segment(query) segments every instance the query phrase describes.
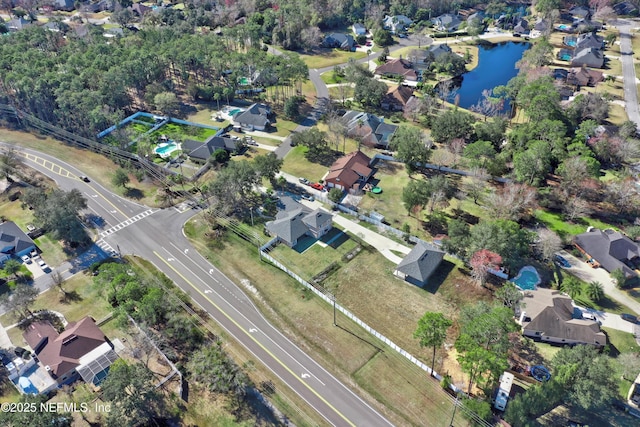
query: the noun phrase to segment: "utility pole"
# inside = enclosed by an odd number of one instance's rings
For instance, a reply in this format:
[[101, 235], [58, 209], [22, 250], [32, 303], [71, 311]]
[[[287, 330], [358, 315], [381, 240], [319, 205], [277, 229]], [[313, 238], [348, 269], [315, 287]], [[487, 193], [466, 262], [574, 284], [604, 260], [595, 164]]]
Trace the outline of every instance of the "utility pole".
[[454, 427], [454, 425], [453, 424], [457, 408], [458, 407], [459, 397], [458, 393], [456, 393], [456, 398], [454, 404], [454, 409], [452, 417], [450, 422], [450, 426], [448, 427]]

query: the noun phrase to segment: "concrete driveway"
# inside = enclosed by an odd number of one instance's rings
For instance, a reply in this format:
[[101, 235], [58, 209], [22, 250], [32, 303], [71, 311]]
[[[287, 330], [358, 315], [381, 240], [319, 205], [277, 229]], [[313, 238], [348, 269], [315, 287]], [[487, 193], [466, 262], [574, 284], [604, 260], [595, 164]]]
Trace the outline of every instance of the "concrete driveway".
[[563, 256], [571, 264], [571, 268], [563, 269], [565, 271], [588, 283], [594, 281], [600, 282], [603, 286], [605, 293], [611, 298], [619, 303], [629, 307], [634, 313], [630, 314], [640, 315], [640, 303], [616, 287], [608, 272], [601, 268], [592, 268], [586, 263], [565, 251], [561, 251], [556, 254]]

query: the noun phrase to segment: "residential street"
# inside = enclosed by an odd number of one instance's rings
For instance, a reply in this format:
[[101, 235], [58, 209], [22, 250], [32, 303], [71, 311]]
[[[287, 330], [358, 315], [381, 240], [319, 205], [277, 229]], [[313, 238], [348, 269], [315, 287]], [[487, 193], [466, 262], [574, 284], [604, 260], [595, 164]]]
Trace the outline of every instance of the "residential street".
[[640, 129], [640, 113], [638, 105], [637, 88], [637, 82], [634, 64], [634, 54], [631, 42], [632, 35], [631, 33], [632, 29], [638, 26], [636, 22], [621, 19], [617, 19], [616, 25], [620, 31], [620, 47], [624, 86], [624, 94], [626, 105], [626, 110], [629, 120], [633, 121]]

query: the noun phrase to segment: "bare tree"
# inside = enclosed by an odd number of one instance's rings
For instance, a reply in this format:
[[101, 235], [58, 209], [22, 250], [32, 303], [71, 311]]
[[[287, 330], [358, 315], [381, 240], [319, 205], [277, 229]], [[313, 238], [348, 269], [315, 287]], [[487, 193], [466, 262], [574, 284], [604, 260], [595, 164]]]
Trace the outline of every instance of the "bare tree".
[[606, 188], [607, 196], [608, 199], [613, 205], [618, 207], [618, 213], [633, 211], [637, 205], [638, 201], [638, 195], [632, 178], [622, 180], [609, 182]]
[[546, 228], [543, 228], [538, 231], [538, 243], [536, 244], [536, 248], [539, 253], [544, 260], [551, 260], [556, 252], [558, 252], [562, 247], [562, 242], [559, 236], [554, 232]]
[[464, 185], [463, 190], [467, 197], [471, 197], [476, 205], [479, 201], [483, 199], [487, 186], [487, 182], [490, 176], [486, 171], [486, 169], [480, 168], [476, 168], [471, 171], [471, 175]]
[[489, 194], [485, 200], [485, 205], [493, 218], [500, 219], [508, 219], [518, 221], [524, 217], [530, 215], [531, 211], [537, 206], [536, 201], [536, 193], [535, 189], [524, 184], [514, 183], [508, 183], [499, 191], [495, 191]]
[[340, 148], [340, 143], [342, 143], [344, 153], [346, 149], [346, 141], [348, 134], [348, 128], [346, 120], [341, 116], [334, 112], [330, 113], [327, 121], [328, 127], [328, 133], [335, 145], [337, 152]]
[[458, 164], [458, 161], [466, 145], [464, 138], [455, 138], [449, 143], [447, 147], [453, 155], [453, 164], [454, 166]]
[[54, 270], [51, 274], [50, 276], [53, 282], [53, 283], [59, 290], [62, 294], [62, 298], [65, 302], [67, 300], [68, 294], [64, 288], [63, 287], [63, 286], [66, 281], [58, 270]]
[[588, 215], [591, 211], [590, 207], [588, 202], [577, 196], [568, 198], [563, 205], [563, 210], [565, 218], [569, 221], [572, 221], [578, 218], [584, 217]]
[[322, 40], [323, 36], [322, 32], [320, 30], [316, 25], [311, 27], [305, 28], [301, 31], [300, 36], [303, 47], [307, 50], [312, 50], [319, 45]]

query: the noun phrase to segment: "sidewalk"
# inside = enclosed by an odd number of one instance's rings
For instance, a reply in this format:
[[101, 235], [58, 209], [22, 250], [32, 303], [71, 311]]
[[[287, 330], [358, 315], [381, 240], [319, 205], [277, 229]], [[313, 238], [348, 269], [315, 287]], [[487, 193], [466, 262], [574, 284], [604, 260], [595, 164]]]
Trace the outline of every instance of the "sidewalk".
[[9, 337], [4, 326], [0, 323], [0, 348], [5, 349], [9, 349], [13, 347], [15, 347], [14, 346]]
[[333, 218], [333, 221], [344, 228], [348, 231], [363, 239], [367, 243], [377, 249], [384, 257], [397, 264], [402, 261], [403, 258], [393, 253], [392, 250], [406, 255], [410, 252], [410, 248], [360, 225], [355, 222], [340, 215], [336, 214]]

